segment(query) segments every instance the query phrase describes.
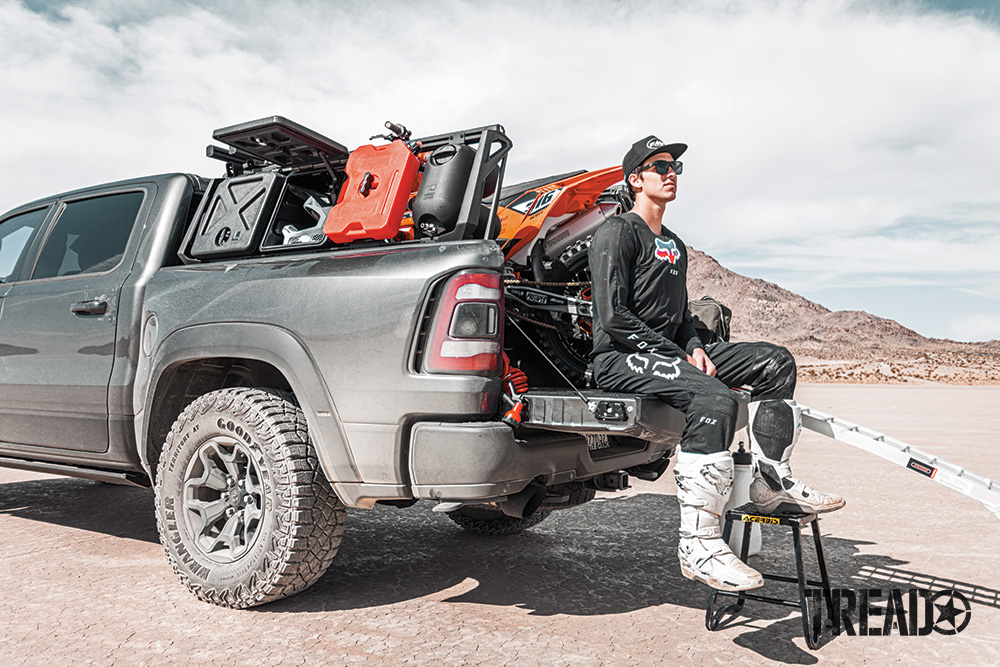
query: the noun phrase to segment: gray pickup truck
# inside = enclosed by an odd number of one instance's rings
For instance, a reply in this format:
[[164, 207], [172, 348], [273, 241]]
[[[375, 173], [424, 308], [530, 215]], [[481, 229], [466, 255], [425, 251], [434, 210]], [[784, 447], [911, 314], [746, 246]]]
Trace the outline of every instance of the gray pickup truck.
[[[647, 397], [532, 386], [520, 399], [526, 410], [521, 424], [503, 422], [502, 349], [514, 354], [524, 340], [504, 336], [503, 256], [494, 240], [474, 236], [490, 174], [502, 176], [502, 155], [481, 149], [453, 234], [337, 243], [308, 233], [317, 220], [308, 210], [333, 203], [322, 195], [340, 186], [349, 152], [343, 146], [277, 116], [215, 132], [230, 147], [213, 149], [228, 167], [224, 179], [172, 173], [102, 185], [46, 197], [0, 216], [0, 466], [153, 487], [160, 538], [177, 577], [201, 600], [243, 609], [305, 590], [324, 573], [339, 548], [347, 507], [372, 508], [377, 503], [406, 507], [424, 498], [469, 531], [512, 533], [534, 525], [551, 511], [590, 501], [597, 490], [624, 489], [631, 474], [650, 479], [662, 474], [682, 428], [684, 416]], [[488, 145], [504, 132], [495, 126], [436, 137], [441, 142]]]

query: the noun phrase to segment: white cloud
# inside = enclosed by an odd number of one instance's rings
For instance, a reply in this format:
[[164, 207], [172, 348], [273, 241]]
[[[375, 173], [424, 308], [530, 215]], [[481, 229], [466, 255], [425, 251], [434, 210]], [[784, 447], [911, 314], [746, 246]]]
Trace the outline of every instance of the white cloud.
[[1000, 315], [978, 314], [954, 319], [950, 324], [950, 338], [957, 340], [986, 341], [991, 340], [1000, 340]]
[[1000, 233], [984, 239], [971, 238], [958, 240], [913, 238], [887, 238], [868, 235], [841, 236], [829, 232], [819, 233], [808, 239], [794, 239], [790, 241], [775, 241], [762, 248], [754, 248], [750, 254], [726, 263], [729, 267], [751, 275], [772, 270], [798, 273], [797, 287], [801, 289], [827, 287], [833, 284], [844, 286], [899, 284], [902, 279], [912, 284], [941, 284], [965, 287], [971, 284], [982, 283], [983, 292], [1000, 294], [1000, 268], [997, 261], [997, 252], [1000, 247]]
[[[0, 87], [5, 91], [0, 132], [8, 167], [0, 187], [0, 209], [57, 191], [102, 181], [164, 171], [222, 172], [202, 153], [215, 127], [280, 113], [353, 147], [365, 141], [387, 118], [403, 122], [420, 134], [500, 121], [514, 140], [507, 182], [575, 169], [616, 165], [630, 142], [650, 132], [691, 144], [677, 202], [670, 206], [667, 221], [686, 241], [733, 265], [781, 270], [806, 285], [821, 270], [825, 280], [850, 281], [878, 266], [885, 275], [926, 279], [929, 264], [962, 289], [1000, 292], [993, 256], [1000, 247], [1000, 212], [995, 182], [1000, 166], [1000, 31], [971, 17], [942, 13], [924, 14], [893, 4], [888, 11], [860, 11], [850, 2], [591, 2], [526, 3], [386, 2], [357, 6], [308, 0], [232, 2], [49, 2], [47, 13], [32, 12], [24, 3], [0, 0]], [[912, 221], [931, 219], [960, 230], [942, 240], [907, 235]], [[958, 226], [970, 220], [982, 224], [975, 235]]]

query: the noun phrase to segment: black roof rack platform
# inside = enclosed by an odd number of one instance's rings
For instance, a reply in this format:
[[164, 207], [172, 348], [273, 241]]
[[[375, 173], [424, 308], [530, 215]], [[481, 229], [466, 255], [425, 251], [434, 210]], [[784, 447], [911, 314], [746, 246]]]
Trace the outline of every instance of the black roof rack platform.
[[304, 170], [324, 168], [346, 162], [349, 152], [345, 146], [299, 124], [280, 116], [271, 116], [215, 130], [213, 138], [254, 157], [283, 167]]

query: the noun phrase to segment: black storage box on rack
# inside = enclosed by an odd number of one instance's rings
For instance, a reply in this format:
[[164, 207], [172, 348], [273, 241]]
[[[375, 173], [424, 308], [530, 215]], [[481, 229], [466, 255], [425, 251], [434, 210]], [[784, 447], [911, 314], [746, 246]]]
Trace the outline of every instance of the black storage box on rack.
[[271, 116], [214, 130], [213, 138], [228, 145], [230, 149], [209, 150], [210, 155], [220, 155], [227, 164], [228, 178], [212, 181], [203, 197], [178, 253], [183, 262], [192, 263], [205, 260], [322, 246], [327, 242], [322, 230], [323, 206], [329, 206], [330, 194], [341, 176], [349, 151], [341, 144], [281, 116]]
[[283, 175], [271, 172], [244, 175], [213, 182], [202, 200], [182, 245], [182, 260], [186, 254], [195, 259], [210, 259], [249, 254], [256, 250], [265, 229], [270, 225], [278, 202], [282, 196], [287, 181]]

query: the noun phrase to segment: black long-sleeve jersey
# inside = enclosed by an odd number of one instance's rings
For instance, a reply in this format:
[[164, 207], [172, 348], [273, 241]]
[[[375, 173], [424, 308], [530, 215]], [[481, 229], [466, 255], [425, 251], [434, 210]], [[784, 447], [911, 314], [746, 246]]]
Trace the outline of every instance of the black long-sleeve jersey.
[[654, 234], [638, 214], [630, 212], [609, 219], [600, 225], [593, 237], [589, 252], [594, 310], [593, 334], [594, 342], [592, 358], [607, 352], [654, 351], [667, 356], [684, 357], [701, 344], [693, 325], [687, 305], [688, 299], [686, 284], [687, 252], [684, 243], [669, 230], [662, 226], [660, 235]]

